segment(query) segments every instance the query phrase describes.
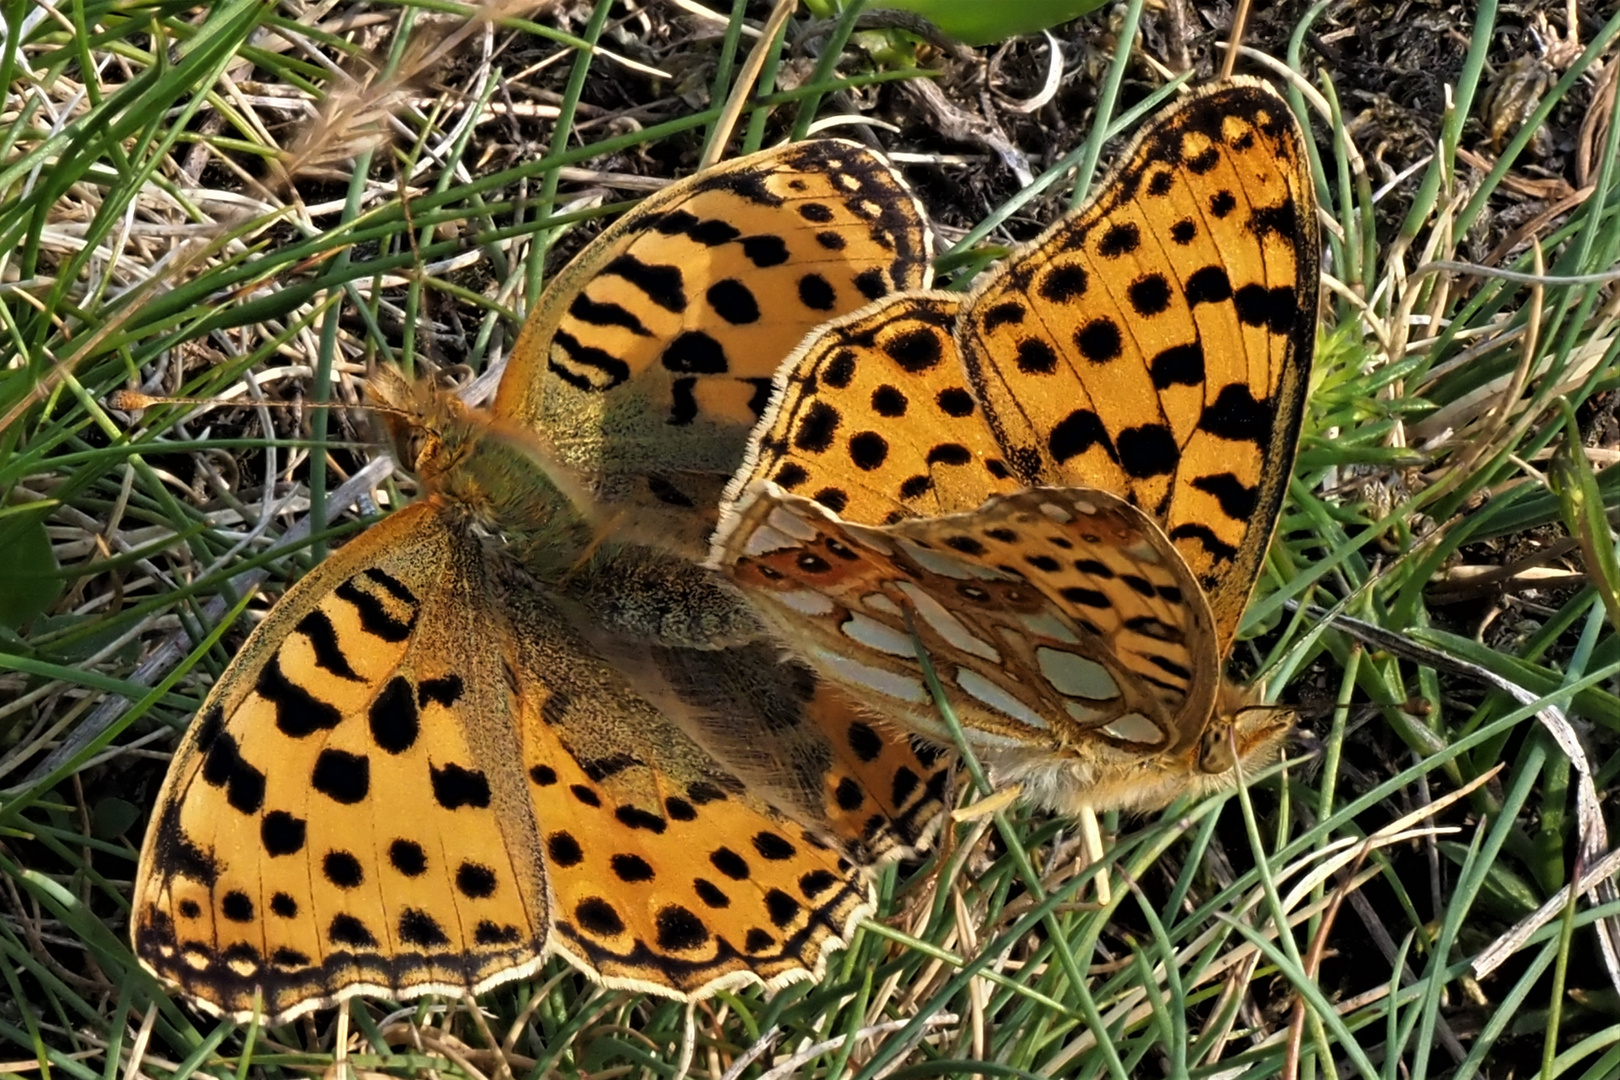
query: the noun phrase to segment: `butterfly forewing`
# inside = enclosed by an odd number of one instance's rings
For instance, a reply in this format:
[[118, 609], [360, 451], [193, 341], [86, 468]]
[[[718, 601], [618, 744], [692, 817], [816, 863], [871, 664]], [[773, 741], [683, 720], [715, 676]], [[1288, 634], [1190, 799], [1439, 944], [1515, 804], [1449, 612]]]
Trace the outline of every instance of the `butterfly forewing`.
[[899, 176], [880, 156], [846, 140], [815, 140], [761, 152], [697, 174], [646, 200], [580, 253], [546, 292], [513, 351], [522, 376], [503, 379], [496, 414], [544, 430], [563, 460], [604, 505], [589, 508], [594, 515], [620, 509], [619, 524], [653, 543], [699, 553], [720, 492], [739, 462], [749, 433], [769, 397], [771, 374], [808, 330], [892, 292], [927, 286], [930, 238], [921, 210]]
[[214, 1010], [244, 1017], [260, 994], [265, 1015], [284, 1018], [365, 990], [402, 995], [486, 986], [535, 968], [544, 948], [547, 914], [538, 837], [517, 766], [518, 744], [512, 729], [471, 722], [472, 717], [505, 711], [507, 684], [496, 654], [468, 650], [474, 612], [444, 600], [482, 587], [475, 555], [431, 506], [421, 505], [395, 515], [340, 551], [294, 587], [253, 635], [198, 714], [161, 792], [138, 870], [132, 924], [137, 954], [144, 964]]
[[958, 337], [970, 381], [1007, 456], [1039, 462], [1038, 482], [1103, 488], [1127, 496], [1161, 524], [1210, 595], [1223, 654], [1230, 643], [1271, 535], [1297, 441], [1316, 326], [1319, 244], [1304, 138], [1282, 99], [1260, 83], [1238, 82], [1194, 93], [1158, 117], [1124, 156], [1123, 164], [1093, 200], [1014, 257], [970, 295]]

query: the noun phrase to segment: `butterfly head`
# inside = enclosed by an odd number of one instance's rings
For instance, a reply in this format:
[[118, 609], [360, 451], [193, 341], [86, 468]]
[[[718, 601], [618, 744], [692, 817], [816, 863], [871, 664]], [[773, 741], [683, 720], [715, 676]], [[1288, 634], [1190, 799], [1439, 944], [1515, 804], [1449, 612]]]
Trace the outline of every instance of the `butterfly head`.
[[1216, 708], [1199, 736], [1183, 746], [1166, 748], [1156, 752], [1093, 740], [1072, 745], [1068, 756], [1057, 759], [1041, 748], [1012, 748], [980, 753], [998, 784], [1020, 784], [1028, 803], [1058, 814], [1075, 815], [1086, 809], [1100, 812], [1116, 809], [1140, 812], [1155, 811], [1184, 796], [1199, 797], [1234, 787], [1241, 777], [1245, 783], [1278, 758], [1295, 716], [1290, 708], [1256, 703], [1253, 689], [1228, 684], [1223, 686]]
[[1284, 740], [1294, 721], [1294, 712], [1285, 706], [1261, 704], [1255, 701], [1255, 689], [1223, 682], [1215, 713], [1205, 728], [1197, 745], [1196, 767], [1198, 772], [1212, 779], [1218, 787], [1234, 782], [1233, 768], [1240, 761], [1246, 776], [1271, 764], [1279, 756]]
[[381, 368], [367, 383], [367, 400], [383, 421], [396, 462], [430, 485], [455, 471], [471, 452], [479, 431], [471, 410], [453, 394], [435, 387], [429, 380], [411, 380], [394, 368]]

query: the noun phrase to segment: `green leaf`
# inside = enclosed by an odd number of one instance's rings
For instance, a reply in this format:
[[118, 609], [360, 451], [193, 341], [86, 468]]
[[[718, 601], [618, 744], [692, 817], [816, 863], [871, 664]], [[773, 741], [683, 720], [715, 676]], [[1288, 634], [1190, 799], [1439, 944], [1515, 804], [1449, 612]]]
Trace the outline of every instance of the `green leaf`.
[[1064, 23], [1101, 8], [1103, 0], [969, 0], [885, 0], [872, 6], [909, 11], [924, 17], [949, 36], [970, 45], [986, 45], [1024, 34], [1030, 34]]
[[1591, 582], [1608, 611], [1611, 625], [1620, 629], [1620, 561], [1616, 558], [1614, 535], [1609, 525], [1601, 491], [1584, 450], [1574, 412], [1567, 400], [1560, 398], [1556, 403], [1562, 413], [1567, 434], [1565, 439], [1555, 451], [1549, 476], [1552, 488], [1558, 498], [1566, 527], [1581, 547]]
[[13, 629], [20, 627], [45, 611], [62, 591], [62, 584], [45, 526], [46, 507], [36, 512], [32, 507], [0, 519], [0, 551], [6, 554], [0, 561], [0, 625]]

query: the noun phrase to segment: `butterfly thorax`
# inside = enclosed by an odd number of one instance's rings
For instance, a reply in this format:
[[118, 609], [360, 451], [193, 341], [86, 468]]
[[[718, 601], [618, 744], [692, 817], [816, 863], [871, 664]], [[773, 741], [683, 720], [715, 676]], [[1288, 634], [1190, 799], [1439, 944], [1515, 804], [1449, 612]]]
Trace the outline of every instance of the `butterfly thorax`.
[[556, 581], [592, 550], [592, 530], [553, 482], [546, 446], [532, 433], [468, 406], [452, 393], [424, 381], [411, 382], [396, 371], [385, 370], [368, 382], [368, 398], [378, 406], [397, 461], [420, 480], [441, 505], [462, 516], [470, 527], [509, 542], [518, 561], [544, 580]]

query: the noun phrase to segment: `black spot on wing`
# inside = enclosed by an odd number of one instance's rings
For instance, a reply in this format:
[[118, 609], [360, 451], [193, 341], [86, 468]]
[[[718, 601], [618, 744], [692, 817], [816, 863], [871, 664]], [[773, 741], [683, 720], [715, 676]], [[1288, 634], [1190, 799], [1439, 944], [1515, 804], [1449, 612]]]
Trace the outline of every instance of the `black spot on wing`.
[[1082, 356], [1094, 363], [1106, 363], [1118, 358], [1122, 354], [1123, 342], [1119, 326], [1113, 319], [1099, 315], [1074, 332], [1074, 341]]
[[[352, 605], [365, 632], [390, 643], [406, 641], [414, 629], [418, 610], [418, 599], [406, 586], [380, 569], [370, 568], [344, 582], [334, 592], [334, 596]], [[410, 614], [402, 620], [375, 590], [379, 589]]]
[[1226, 439], [1249, 442], [1264, 446], [1269, 444], [1275, 420], [1275, 407], [1270, 399], [1255, 399], [1246, 385], [1232, 382], [1222, 388], [1214, 401], [1205, 407], [1199, 422], [1200, 429]]
[[918, 373], [931, 369], [943, 361], [944, 355], [942, 340], [938, 332], [919, 327], [895, 335], [884, 343], [884, 352], [904, 370], [910, 373]]
[[825, 402], [817, 401], [800, 417], [794, 427], [792, 440], [794, 448], [805, 452], [820, 454], [830, 448], [841, 419], [837, 410]]
[[155, 839], [156, 850], [159, 857], [156, 862], [168, 872], [211, 889], [217, 882], [220, 866], [214, 855], [197, 844], [186, 834], [180, 823], [180, 806], [177, 801], [166, 806], [161, 813]]
[[398, 925], [400, 939], [405, 943], [422, 948], [440, 947], [450, 944], [450, 939], [441, 926], [428, 914], [422, 910], [406, 907], [400, 915]]
[[1138, 316], [1149, 317], [1163, 313], [1169, 307], [1171, 299], [1170, 285], [1162, 273], [1149, 273], [1133, 281], [1128, 288], [1128, 297], [1134, 311]]
[[1233, 291], [1229, 277], [1223, 267], [1210, 265], [1193, 272], [1188, 278], [1183, 293], [1190, 308], [1207, 303], [1224, 303], [1232, 298]]
[[651, 337], [651, 333], [636, 315], [614, 302], [595, 302], [582, 290], [569, 306], [568, 314], [572, 319], [594, 327], [621, 327], [640, 337]]
[[1095, 412], [1089, 409], [1075, 409], [1054, 427], [1048, 438], [1048, 451], [1052, 459], [1060, 464], [1085, 453], [1095, 447], [1102, 449], [1109, 459], [1117, 462], [1118, 456], [1107, 428]]
[[410, 683], [405, 678], [396, 675], [388, 682], [368, 709], [368, 722], [373, 740], [378, 747], [388, 753], [396, 755], [405, 751], [415, 744], [420, 728], [415, 693]]
[[751, 876], [751, 871], [745, 859], [728, 848], [722, 846], [710, 854], [710, 862], [718, 870], [727, 877], [737, 881], [748, 880]]
[[1099, 241], [1097, 251], [1100, 257], [1112, 259], [1135, 252], [1140, 245], [1141, 240], [1139, 228], [1133, 222], [1122, 222], [1111, 226], [1105, 231]]
[[1117, 440], [1120, 465], [1130, 477], [1141, 479], [1173, 473], [1180, 461], [1180, 448], [1169, 428], [1161, 424], [1148, 424], [1122, 430]]
[[255, 681], [255, 692], [273, 706], [278, 730], [292, 738], [304, 738], [318, 731], [334, 729], [341, 720], [341, 714], [336, 707], [316, 697], [287, 678], [280, 667], [279, 654], [271, 657], [260, 671]]
[[710, 307], [726, 322], [733, 325], [748, 325], [758, 321], [761, 314], [757, 301], [752, 291], [742, 282], [728, 278], [717, 282], [710, 286], [705, 295]]
[[785, 243], [781, 237], [773, 235], [749, 236], [742, 241], [743, 253], [756, 267], [763, 268], [780, 265], [788, 261], [790, 254]]
[[1185, 523], [1175, 526], [1169, 533], [1169, 538], [1173, 541], [1188, 540], [1196, 541], [1207, 551], [1216, 562], [1229, 562], [1236, 558], [1238, 549], [1222, 540], [1207, 526], [1200, 523]]
[[260, 842], [265, 853], [272, 857], [292, 855], [302, 850], [306, 842], [307, 824], [305, 820], [282, 810], [275, 810], [264, 815], [260, 827]]
[[464, 806], [487, 808], [490, 802], [490, 790], [487, 780], [482, 772], [465, 768], [454, 763], [447, 763], [444, 767], [430, 766], [431, 787], [436, 801], [446, 810], [454, 810]]
[[709, 941], [710, 935], [705, 925], [699, 917], [684, 907], [672, 904], [661, 908], [655, 917], [657, 945], [660, 949], [670, 952], [688, 951], [704, 946]]
[[359, 887], [365, 881], [363, 869], [359, 861], [352, 853], [342, 850], [327, 851], [322, 860], [322, 874], [329, 882], [340, 889], [349, 890]]
[[1056, 352], [1046, 340], [1038, 337], [1018, 338], [1015, 354], [1015, 363], [1021, 373], [1027, 375], [1049, 375], [1057, 369], [1058, 359]]
[[869, 763], [877, 759], [883, 749], [883, 740], [874, 728], [863, 721], [854, 721], [849, 726], [846, 733], [847, 744], [861, 762]]
[[[1042, 297], [1055, 303], [1068, 303], [1081, 297], [1087, 292], [1088, 280], [1085, 270], [1079, 265], [1066, 264], [1053, 267], [1044, 274], [1038, 286], [1039, 293]], [[991, 319], [987, 316], [983, 325], [988, 329]]]
[[309, 644], [314, 655], [316, 665], [326, 672], [349, 681], [360, 681], [360, 677], [353, 670], [339, 645], [335, 628], [327, 615], [318, 608], [309, 612], [300, 620], [295, 629]]
[[730, 369], [724, 347], [714, 338], [701, 330], [686, 330], [677, 336], [663, 352], [660, 361], [667, 370], [678, 374], [709, 375], [723, 374]]
[[212, 740], [204, 759], [201, 774], [203, 780], [212, 787], [225, 787], [228, 804], [241, 813], [250, 815], [258, 813], [263, 804], [266, 782], [265, 774], [241, 757], [237, 741], [229, 732], [221, 731]]
[[688, 302], [681, 269], [675, 266], [644, 263], [633, 255], [626, 253], [614, 258], [601, 272], [601, 276], [616, 276], [636, 287], [654, 304], [672, 313], [684, 313]]
[[1299, 320], [1300, 310], [1296, 290], [1287, 284], [1268, 288], [1258, 284], [1248, 284], [1238, 289], [1232, 298], [1240, 320], [1245, 325], [1265, 327], [1275, 334], [1288, 334]]
[[548, 370], [576, 389], [587, 392], [605, 392], [622, 384], [630, 378], [630, 367], [620, 358], [598, 347], [585, 344], [564, 330], [558, 329], [553, 336], [553, 343], [575, 366], [596, 371], [600, 376], [599, 381], [553, 359], [548, 360]]
[[1258, 501], [1258, 487], [1243, 484], [1230, 472], [1196, 477], [1191, 482], [1192, 487], [1215, 497], [1223, 513], [1232, 520], [1247, 521], [1251, 519]]
[[581, 760], [580, 765], [587, 778], [598, 783], [627, 769], [643, 765], [642, 761], [634, 755], [622, 753], [595, 759]]
[[577, 865], [583, 861], [583, 851], [578, 841], [568, 832], [559, 830], [547, 836], [547, 855], [553, 863], [562, 868], [567, 868]]
[[798, 293], [801, 303], [811, 310], [819, 312], [831, 312], [837, 304], [837, 294], [832, 284], [822, 275], [815, 273], [808, 273], [800, 277], [798, 284]]
[[318, 754], [310, 780], [313, 789], [341, 804], [348, 805], [358, 804], [368, 796], [370, 782], [369, 759], [363, 755], [358, 755], [327, 746]]
[[424, 679], [417, 685], [417, 698], [419, 706], [425, 707], [430, 704], [436, 704], [447, 708], [452, 707], [459, 701], [464, 692], [463, 682], [458, 675], [453, 674], [442, 677]]
[[602, 897], [591, 897], [578, 902], [573, 912], [575, 920], [584, 931], [591, 935], [601, 938], [615, 937], [625, 931], [625, 924], [612, 904]]
[[463, 861], [457, 868], [455, 880], [457, 891], [471, 899], [486, 899], [495, 893], [498, 883], [496, 872], [489, 866], [469, 861]]
[[1149, 361], [1150, 374], [1155, 389], [1162, 391], [1176, 385], [1195, 386], [1202, 384], [1206, 377], [1206, 358], [1201, 341], [1194, 341], [1164, 348]]
[[389, 861], [395, 870], [408, 877], [418, 877], [427, 870], [427, 856], [422, 846], [416, 842], [404, 839], [395, 839], [390, 844], [388, 850]]

